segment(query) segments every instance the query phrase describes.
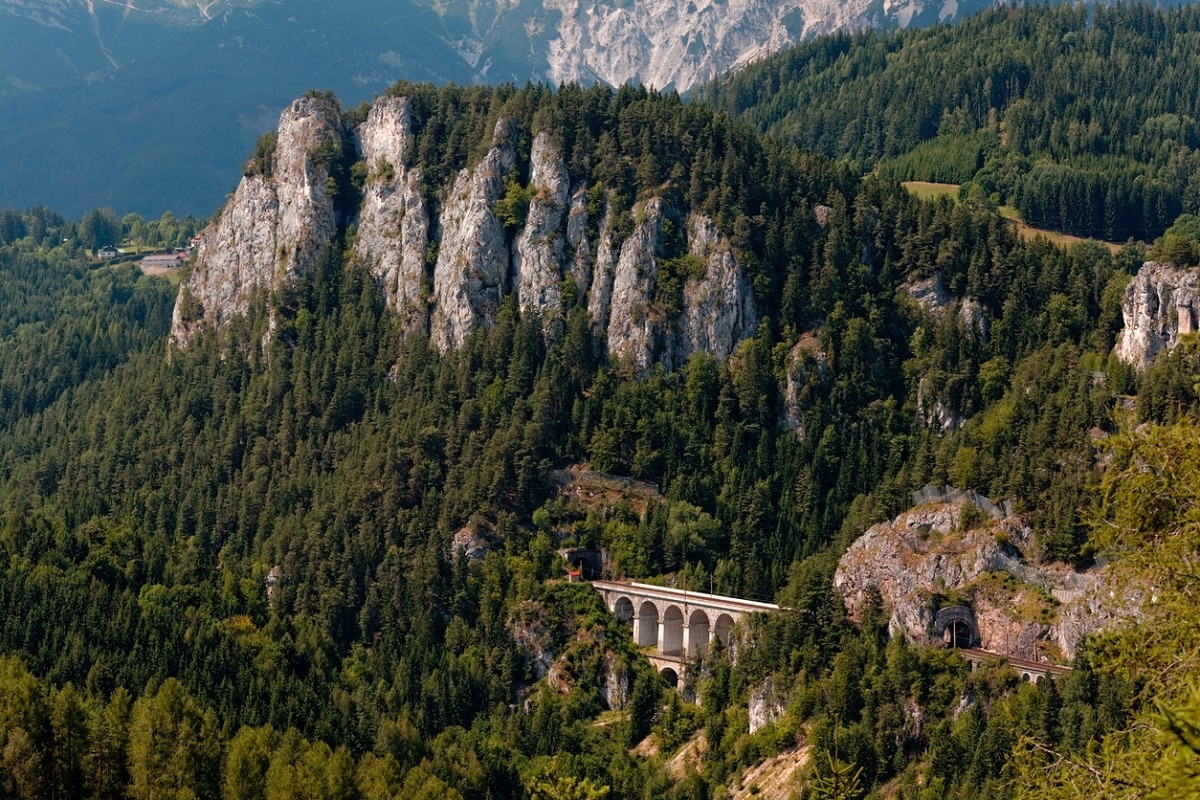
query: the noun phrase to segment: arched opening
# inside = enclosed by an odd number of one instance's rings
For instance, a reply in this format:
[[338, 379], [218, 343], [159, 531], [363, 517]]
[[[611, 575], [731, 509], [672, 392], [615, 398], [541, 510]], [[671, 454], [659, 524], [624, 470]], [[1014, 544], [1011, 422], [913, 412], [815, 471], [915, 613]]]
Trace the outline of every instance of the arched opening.
[[673, 689], [677, 688], [679, 680], [677, 671], [670, 667], [665, 667], [660, 673], [663, 680], [666, 685]]
[[696, 609], [690, 615], [688, 621], [688, 656], [700, 656], [707, 652], [708, 648], [710, 627], [708, 615], [702, 610]]
[[629, 598], [622, 596], [617, 599], [614, 606], [614, 614], [617, 620], [621, 622], [628, 622], [632, 620], [634, 616], [634, 608], [632, 602]]
[[1026, 683], [1030, 682], [1030, 675], [1026, 672], [1021, 672], [1021, 680]]
[[959, 649], [965, 649], [977, 646], [980, 640], [974, 613], [968, 606], [949, 606], [938, 611], [935, 622], [935, 629], [938, 636], [942, 639], [946, 646]]
[[728, 650], [732, 642], [732, 633], [734, 625], [734, 619], [728, 614], [723, 613], [716, 618], [714, 635], [716, 639], [720, 640], [723, 647]]
[[957, 619], [952, 621], [946, 630], [947, 639], [950, 646], [957, 649], [969, 649], [972, 644], [972, 631], [969, 625], [966, 621]]
[[1044, 674], [1040, 674], [1035, 677], [1034, 682], [1036, 684], [1040, 684], [1042, 683], [1045, 676]]
[[653, 602], [646, 601], [641, 604], [636, 620], [634, 633], [636, 644], [641, 647], [658, 645], [658, 610]]
[[682, 652], [683, 640], [683, 614], [677, 606], [669, 606], [664, 613], [662, 624], [662, 640], [659, 646], [660, 652], [666, 655], [678, 655]]

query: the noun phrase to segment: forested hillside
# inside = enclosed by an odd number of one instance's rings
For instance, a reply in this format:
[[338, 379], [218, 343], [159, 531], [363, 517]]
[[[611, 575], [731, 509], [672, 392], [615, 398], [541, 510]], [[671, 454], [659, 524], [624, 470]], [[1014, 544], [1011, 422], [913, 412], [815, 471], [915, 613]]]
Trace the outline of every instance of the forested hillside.
[[882, 174], [897, 178], [973, 184], [978, 198], [1013, 204], [1031, 225], [1116, 241], [1156, 238], [1182, 211], [1194, 214], [1200, 203], [1200, 139], [1196, 61], [1200, 54], [1200, 13], [1194, 5], [1165, 10], [1142, 5], [1031, 4], [998, 6], [956, 25], [891, 33], [868, 32], [820, 38], [743, 69], [702, 91], [704, 97], [783, 141], [853, 162], [865, 171], [878, 164]]
[[[1011, 499], [1036, 529], [1041, 559], [1086, 563], [1098, 548], [1154, 542], [1188, 494], [1154, 496], [1165, 506], [1143, 518], [1136, 436], [1119, 433], [1117, 398], [1143, 391], [1130, 421], [1170, 424], [1192, 412], [1196, 355], [1184, 347], [1140, 375], [1111, 358], [1124, 287], [1143, 253], [1021, 242], [1008, 224], [982, 206], [923, 202], [877, 176], [864, 180], [819, 156], [799, 155], [699, 106], [639, 90], [397, 88], [420, 98], [430, 134], [416, 140], [403, 159], [431, 179], [422, 188], [432, 205], [446, 202], [453, 171], [476, 164], [500, 118], [510, 121], [522, 142], [547, 132], [564, 148], [564, 159], [618, 209], [653, 199], [710, 213], [750, 273], [762, 323], [725, 361], [696, 353], [680, 368], [639, 375], [623, 360], [608, 357], [581, 294], [562, 284], [561, 326], [522, 311], [508, 294], [489, 325], [442, 355], [427, 336], [402, 324], [355, 255], [354, 214], [342, 217], [329, 254], [277, 291], [258, 291], [247, 313], [167, 349], [169, 285], [129, 270], [90, 266], [71, 233], [38, 228], [41, 213], [8, 216], [0, 252], [1, 285], [42, 287], [0, 310], [5, 384], [0, 422], [0, 790], [10, 797], [721, 797], [734, 774], [766, 755], [803, 743], [813, 768], [801, 790], [811, 796], [1021, 796], [1058, 760], [1129, 748], [1125, 730], [1145, 731], [1155, 690], [1179, 709], [1181, 679], [1122, 666], [1134, 644], [1111, 638], [1085, 650], [1063, 684], [1024, 685], [1004, 668], [970, 673], [958, 656], [887, 639], [885, 615], [875, 607], [856, 625], [830, 586], [838, 555], [869, 523], [895, 515], [927, 483], [950, 483]], [[734, 663], [720, 647], [708, 656], [695, 689], [703, 706], [666, 691], [589, 587], [562, 582], [564, 544], [604, 546], [620, 575], [779, 601], [789, 609], [747, 630]], [[592, 468], [656, 484], [661, 494], [642, 514], [628, 503], [592, 509], [556, 493], [550, 470], [587, 461]], [[43, 346], [22, 345], [57, 324], [79, 345], [74, 366], [42, 392], [27, 389], [46, 371]], [[750, 734], [748, 693], [770, 676], [791, 700], [778, 721]], [[661, 316], [667, 317], [690, 265], [676, 250], [660, 253]], [[686, 775], [669, 772], [665, 759], [700, 730], [708, 744]], [[530, 201], [529, 162], [515, 161], [501, 213]], [[1114, 465], [1102, 484], [1092, 434], [1117, 432]], [[1094, 520], [1114, 515], [1129, 535], [1118, 542], [1089, 535]], [[330, 186], [351, 193], [365, 171], [343, 163]], [[1163, 608], [1179, 609], [1191, 584], [1166, 579]], [[477, 559], [452, 546], [467, 529], [485, 542]], [[1135, 737], [1145, 764], [1158, 763], [1164, 745]], [[944, 298], [918, 303], [920, 281], [944, 286]], [[1157, 659], [1190, 627], [1163, 631]], [[1172, 712], [1184, 738], [1194, 709]]]

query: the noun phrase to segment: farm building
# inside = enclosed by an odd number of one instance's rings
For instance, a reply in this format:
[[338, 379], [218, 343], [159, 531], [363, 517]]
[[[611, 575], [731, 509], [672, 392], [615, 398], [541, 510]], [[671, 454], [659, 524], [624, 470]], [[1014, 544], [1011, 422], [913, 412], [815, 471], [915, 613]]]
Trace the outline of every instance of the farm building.
[[144, 270], [151, 268], [177, 268], [182, 266], [185, 259], [182, 254], [156, 254], [147, 256], [141, 260], [141, 268]]

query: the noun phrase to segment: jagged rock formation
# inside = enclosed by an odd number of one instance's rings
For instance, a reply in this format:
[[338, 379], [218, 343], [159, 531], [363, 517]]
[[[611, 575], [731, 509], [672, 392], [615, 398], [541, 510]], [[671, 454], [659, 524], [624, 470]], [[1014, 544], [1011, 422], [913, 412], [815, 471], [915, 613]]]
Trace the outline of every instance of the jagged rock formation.
[[769, 675], [762, 683], [752, 689], [748, 702], [749, 732], [753, 733], [762, 728], [777, 721], [786, 711], [783, 694], [775, 685], [774, 681]]
[[[514, 181], [525, 183], [519, 171], [521, 133], [515, 120], [501, 119], [496, 125], [487, 152], [477, 164], [461, 169], [431, 204], [418, 167], [406, 162], [415, 133], [411, 101], [400, 96], [379, 99], [351, 136], [332, 101], [308, 98], [297, 102], [283, 114], [271, 174], [246, 176], [218, 221], [204, 233], [196, 266], [177, 303], [171, 342], [182, 347], [205, 325], [219, 328], [245, 309], [255, 290], [274, 291], [302, 274], [338, 236], [339, 220], [328, 188], [330, 169], [316, 154], [321, 141], [336, 136], [336, 148], [356, 148], [366, 173], [352, 254], [374, 275], [389, 305], [409, 332], [425, 332], [441, 352], [460, 347], [473, 330], [493, 324], [506, 295], [515, 291], [522, 314], [540, 313], [548, 332], [563, 313], [562, 287], [568, 278], [611, 354], [628, 361], [643, 375], [656, 363], [675, 369], [700, 350], [722, 359], [755, 330], [759, 319], [750, 283], [725, 235], [706, 217], [653, 196], [632, 209], [637, 221], [624, 241], [616, 242], [610, 221], [619, 210], [605, 207], [595, 228], [589, 224], [589, 185], [571, 176], [551, 130], [536, 132], [528, 153], [528, 189], [532, 195], [523, 219], [499, 218], [497, 208]], [[431, 271], [427, 264], [433, 243], [437, 254]]]
[[770, 3], [759, 0], [643, 0], [634, 4], [608, 1], [548, 0], [524, 4], [498, 4], [485, 10], [460, 0], [425, 1], [444, 17], [471, 21], [470, 33], [455, 42], [459, 54], [468, 63], [485, 74], [504, 69], [513, 51], [513, 31], [524, 31], [530, 53], [546, 54], [541, 65], [529, 65], [554, 83], [602, 81], [617, 87], [631, 80], [660, 88], [672, 87], [684, 91], [811, 36], [848, 28], [897, 27], [954, 19], [987, 5], [987, 0], [788, 0]]
[[983, 648], [1011, 656], [1032, 660], [1070, 660], [1083, 636], [1128, 618], [1135, 607], [1133, 599], [1121, 593], [1111, 596], [1107, 569], [1096, 568], [1082, 574], [1064, 566], [1028, 567], [1023, 554], [1035, 546], [1034, 533], [1020, 516], [1004, 516], [1006, 510], [969, 493], [945, 492], [887, 522], [870, 527], [847, 551], [835, 572], [834, 585], [856, 619], [872, 588], [878, 591], [890, 616], [889, 631], [917, 642], [935, 644], [936, 595], [953, 595], [973, 607]]
[[219, 328], [233, 317], [246, 311], [255, 290], [273, 290], [311, 267], [328, 246], [339, 224], [328, 186], [330, 166], [322, 160], [318, 148], [327, 141], [339, 150], [345, 145], [341, 115], [334, 101], [323, 97], [306, 97], [296, 101], [281, 114], [276, 148], [272, 156], [270, 174], [245, 175], [220, 217], [203, 232], [197, 255], [198, 267], [193, 271], [174, 310], [170, 342], [175, 346], [185, 345], [204, 324]]
[[359, 148], [368, 171], [360, 213], [355, 255], [370, 265], [372, 273], [383, 290], [389, 306], [400, 316], [407, 327], [418, 327], [426, 323], [420, 290], [425, 267], [424, 259], [429, 230], [429, 217], [420, 191], [421, 179], [420, 169], [405, 169], [405, 152], [413, 135], [411, 103], [408, 98], [383, 97], [374, 104], [366, 121], [358, 132]]
[[687, 255], [700, 270], [688, 275], [682, 286], [682, 313], [672, 318], [659, 295], [660, 255], [663, 245], [663, 225], [667, 213], [661, 200], [655, 197], [638, 210], [641, 221], [621, 247], [619, 256], [611, 268], [611, 300], [607, 289], [611, 251], [601, 235], [601, 252], [592, 308], [608, 307], [608, 313], [597, 312], [592, 315], [597, 327], [606, 330], [610, 353], [629, 360], [642, 375], [656, 362], [670, 369], [681, 366], [693, 352], [703, 351], [713, 353], [719, 360], [727, 357], [740, 340], [752, 334], [759, 320], [748, 280], [734, 258], [727, 240], [705, 216], [693, 214], [687, 218]]
[[1182, 335], [1197, 331], [1200, 324], [1200, 269], [1179, 270], [1169, 263], [1146, 262], [1127, 287], [1122, 307], [1124, 326], [1118, 337], [1114, 352], [1118, 358], [1140, 370], [1145, 368], [1160, 352], [1174, 349]]
[[508, 287], [509, 258], [504, 227], [494, 213], [493, 206], [503, 195], [503, 179], [515, 166], [515, 153], [511, 140], [516, 133], [509, 121], [501, 120], [496, 127], [491, 148], [483, 160], [474, 170], [462, 169], [444, 203], [441, 220], [442, 238], [434, 275], [435, 308], [430, 332], [432, 341], [442, 351], [459, 347], [475, 325], [493, 322], [503, 296]]
[[[548, 131], [538, 132], [532, 146], [530, 185], [536, 192], [531, 201], [525, 225], [514, 245], [513, 262], [521, 312], [536, 311], [554, 316], [561, 308], [559, 285], [562, 278], [565, 240], [559, 235], [567, 209], [569, 184], [566, 164]], [[582, 236], [577, 232], [573, 246], [578, 248]]]

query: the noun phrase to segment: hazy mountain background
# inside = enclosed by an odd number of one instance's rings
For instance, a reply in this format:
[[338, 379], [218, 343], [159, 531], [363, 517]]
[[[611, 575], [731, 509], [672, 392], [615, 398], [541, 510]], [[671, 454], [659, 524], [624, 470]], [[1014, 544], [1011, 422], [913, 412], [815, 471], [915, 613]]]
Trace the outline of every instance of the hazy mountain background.
[[347, 105], [369, 98], [396, 80], [469, 83], [537, 80], [621, 83], [630, 80], [682, 90], [803, 38], [849, 26], [904, 27], [955, 18], [987, 4], [984, 0], [908, 0], [901, 2], [810, 0], [651, 0], [647, 2], [554, 0], [499, 3], [458, 0], [364, 0], [337, 4], [314, 0], [215, 0], [211, 3], [156, 0], [105, 3], [86, 0], [0, 0], [0, 207], [27, 207], [39, 202], [72, 216], [101, 204], [156, 217], [165, 210], [206, 215], [222, 202], [238, 166], [259, 133], [275, 125], [280, 108], [308, 88], [334, 89]]

